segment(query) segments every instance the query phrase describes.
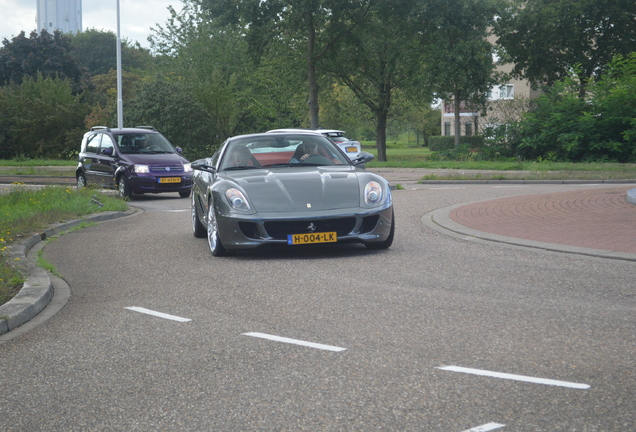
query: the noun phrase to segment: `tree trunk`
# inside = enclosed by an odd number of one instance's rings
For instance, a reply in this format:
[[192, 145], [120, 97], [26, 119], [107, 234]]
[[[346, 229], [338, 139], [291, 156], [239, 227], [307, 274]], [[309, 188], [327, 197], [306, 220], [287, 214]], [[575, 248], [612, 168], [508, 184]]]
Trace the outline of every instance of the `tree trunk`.
[[386, 134], [387, 114], [387, 110], [377, 110], [376, 113], [376, 147], [378, 155], [378, 161], [383, 162], [387, 162], [386, 149]]
[[308, 79], [309, 89], [309, 99], [308, 103], [309, 107], [310, 122], [310, 126], [313, 130], [319, 127], [319, 112], [318, 93], [319, 91], [316, 76], [316, 66], [315, 51], [316, 31], [312, 20], [310, 17], [309, 22], [308, 49], [307, 54]]
[[455, 148], [459, 147], [460, 143], [461, 126], [460, 111], [461, 102], [460, 101], [460, 91], [455, 89], [454, 100], [454, 115], [455, 123], [454, 127], [455, 133]]

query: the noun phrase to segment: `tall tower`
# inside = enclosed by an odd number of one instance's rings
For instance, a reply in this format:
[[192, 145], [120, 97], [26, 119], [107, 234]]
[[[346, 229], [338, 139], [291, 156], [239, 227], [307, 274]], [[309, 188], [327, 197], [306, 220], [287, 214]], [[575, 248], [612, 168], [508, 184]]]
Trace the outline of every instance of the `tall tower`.
[[38, 32], [45, 28], [50, 34], [57, 30], [67, 33], [77, 33], [82, 31], [82, 7], [81, 0], [37, 0], [37, 15], [36, 19]]

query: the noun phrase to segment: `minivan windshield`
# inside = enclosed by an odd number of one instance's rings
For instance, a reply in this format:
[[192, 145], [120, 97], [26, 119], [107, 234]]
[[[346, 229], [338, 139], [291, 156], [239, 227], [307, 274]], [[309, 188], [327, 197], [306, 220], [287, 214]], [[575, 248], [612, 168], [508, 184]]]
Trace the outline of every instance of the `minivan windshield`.
[[129, 133], [125, 134], [115, 134], [118, 148], [122, 154], [146, 154], [169, 153], [176, 153], [175, 149], [165, 137], [158, 133]]

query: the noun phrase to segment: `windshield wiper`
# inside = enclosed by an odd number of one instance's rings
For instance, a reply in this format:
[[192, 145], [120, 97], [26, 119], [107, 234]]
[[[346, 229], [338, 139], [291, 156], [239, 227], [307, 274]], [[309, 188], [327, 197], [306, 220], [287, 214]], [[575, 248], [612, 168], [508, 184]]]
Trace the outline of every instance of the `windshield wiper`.
[[228, 167], [224, 168], [224, 171], [243, 170], [254, 169], [261, 169], [261, 167], [251, 166], [236, 166], [234, 167]]
[[264, 168], [281, 167], [286, 167], [298, 165], [300, 164], [296, 163], [275, 163], [277, 164], [273, 164], [263, 165]]

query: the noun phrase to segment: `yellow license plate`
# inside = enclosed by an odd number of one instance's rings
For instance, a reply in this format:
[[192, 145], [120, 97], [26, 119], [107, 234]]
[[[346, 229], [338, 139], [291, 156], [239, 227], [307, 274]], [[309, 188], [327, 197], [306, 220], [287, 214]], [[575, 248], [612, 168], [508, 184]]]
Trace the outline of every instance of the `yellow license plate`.
[[309, 244], [322, 243], [337, 242], [337, 232], [324, 232], [322, 233], [296, 234], [288, 235], [288, 245]]
[[346, 150], [348, 152], [354, 152], [354, 153], [358, 151], [357, 147], [347, 147]]
[[161, 183], [179, 183], [181, 182], [181, 178], [179, 177], [167, 177], [163, 178], [158, 178], [158, 182]]

